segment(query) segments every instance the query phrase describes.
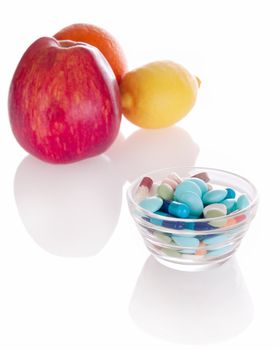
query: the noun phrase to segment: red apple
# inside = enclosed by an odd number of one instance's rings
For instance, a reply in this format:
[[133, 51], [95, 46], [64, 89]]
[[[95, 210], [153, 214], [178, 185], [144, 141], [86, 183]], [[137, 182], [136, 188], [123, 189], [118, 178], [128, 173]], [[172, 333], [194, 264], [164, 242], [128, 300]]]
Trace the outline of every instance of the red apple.
[[110, 66], [98, 49], [88, 44], [69, 41], [58, 41], [53, 38], [43, 37], [34, 42], [27, 50], [21, 59], [15, 72], [11, 84], [9, 94], [9, 115], [13, 132], [20, 145], [28, 152], [42, 160], [53, 163], [67, 163], [76, 161], [103, 153], [112, 143], [118, 134], [121, 118], [119, 90], [116, 79]]

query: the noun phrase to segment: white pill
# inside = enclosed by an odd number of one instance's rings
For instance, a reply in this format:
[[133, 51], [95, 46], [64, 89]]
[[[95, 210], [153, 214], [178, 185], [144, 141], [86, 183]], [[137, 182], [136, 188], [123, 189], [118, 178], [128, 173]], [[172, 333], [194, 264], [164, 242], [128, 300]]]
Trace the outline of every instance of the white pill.
[[203, 214], [205, 218], [214, 218], [222, 216], [225, 216], [227, 213], [227, 209], [226, 205], [219, 203], [216, 203], [208, 205], [203, 209]]

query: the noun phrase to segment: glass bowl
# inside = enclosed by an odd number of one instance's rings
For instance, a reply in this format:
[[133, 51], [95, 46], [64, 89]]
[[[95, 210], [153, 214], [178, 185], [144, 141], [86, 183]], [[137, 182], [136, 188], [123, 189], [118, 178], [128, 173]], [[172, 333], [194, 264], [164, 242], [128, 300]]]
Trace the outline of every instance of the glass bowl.
[[[161, 263], [169, 267], [180, 270], [193, 271], [204, 270], [223, 263], [233, 255], [239, 246], [250, 224], [256, 213], [258, 202], [257, 190], [253, 184], [243, 177], [233, 173], [222, 170], [208, 168], [194, 167], [178, 167], [174, 168], [163, 169], [144, 174], [134, 181], [127, 190], [127, 199], [130, 212], [143, 239], [146, 246], [153, 256]], [[228, 215], [216, 218], [188, 219], [183, 219], [172, 217], [166, 217], [148, 211], [140, 207], [135, 200], [135, 194], [140, 183], [143, 177], [147, 176], [152, 178], [155, 183], [158, 183], [173, 172], [177, 173], [181, 178], [186, 178], [205, 171], [209, 177], [209, 183], [214, 186], [230, 187], [242, 194], [246, 194], [249, 199], [249, 205], [244, 209], [235, 211]]]

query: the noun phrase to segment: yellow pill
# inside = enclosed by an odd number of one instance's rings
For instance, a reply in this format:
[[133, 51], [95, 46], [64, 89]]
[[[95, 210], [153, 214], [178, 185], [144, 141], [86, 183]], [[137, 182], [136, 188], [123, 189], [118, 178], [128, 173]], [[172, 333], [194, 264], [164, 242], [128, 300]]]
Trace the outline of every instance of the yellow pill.
[[146, 65], [125, 74], [120, 85], [122, 111], [126, 118], [133, 123], [144, 128], [160, 128], [167, 127], [177, 122], [181, 119], [191, 110], [195, 103], [200, 82], [196, 77], [192, 75], [182, 66], [170, 61], [158, 61]]

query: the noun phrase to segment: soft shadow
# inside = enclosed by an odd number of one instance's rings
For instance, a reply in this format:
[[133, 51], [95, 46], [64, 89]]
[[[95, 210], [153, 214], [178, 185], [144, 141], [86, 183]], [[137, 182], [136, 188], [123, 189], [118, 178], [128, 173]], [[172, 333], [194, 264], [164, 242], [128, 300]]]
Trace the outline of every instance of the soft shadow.
[[138, 279], [129, 307], [130, 314], [135, 323], [143, 330], [149, 334], [175, 343], [192, 344], [204, 344], [220, 342], [233, 337], [248, 327], [253, 318], [253, 305], [236, 260], [233, 258], [222, 266], [202, 272], [183, 272], [170, 269], [162, 265], [150, 256], [146, 262]]
[[51, 253], [62, 256], [80, 257], [94, 255], [101, 251], [110, 238], [118, 222], [122, 200], [122, 190], [123, 184], [148, 171], [162, 167], [169, 167], [175, 165], [194, 165], [199, 149], [185, 130], [178, 127], [172, 127], [167, 129], [154, 131], [138, 130], [125, 140], [121, 134], [111, 148], [104, 155], [68, 165], [54, 165], [42, 162], [31, 156], [27, 156], [18, 167], [15, 175], [14, 184], [15, 199], [20, 217], [27, 231], [39, 246]]
[[194, 166], [199, 152], [199, 147], [193, 140], [188, 132], [180, 127], [174, 126], [169, 128], [154, 130], [139, 129], [126, 139], [125, 142], [120, 145], [119, 150], [114, 159], [118, 162], [125, 177], [129, 181], [131, 181], [142, 174], [156, 169], [180, 166]]
[[121, 207], [122, 195], [122, 180], [117, 174], [113, 174], [113, 165], [109, 157], [103, 156], [85, 160], [81, 162], [68, 165], [51, 165], [40, 161], [31, 156], [26, 157], [19, 166], [15, 175], [14, 186], [15, 195], [18, 211], [26, 229], [39, 246], [53, 254], [61, 256], [88, 256], [97, 254], [105, 246], [117, 224]]

